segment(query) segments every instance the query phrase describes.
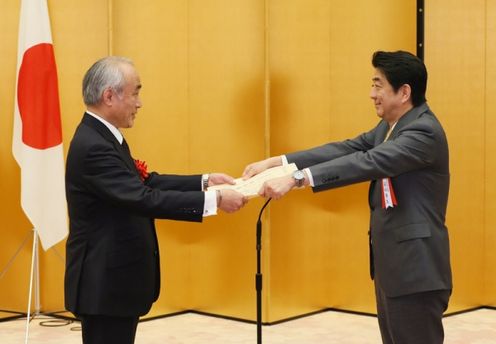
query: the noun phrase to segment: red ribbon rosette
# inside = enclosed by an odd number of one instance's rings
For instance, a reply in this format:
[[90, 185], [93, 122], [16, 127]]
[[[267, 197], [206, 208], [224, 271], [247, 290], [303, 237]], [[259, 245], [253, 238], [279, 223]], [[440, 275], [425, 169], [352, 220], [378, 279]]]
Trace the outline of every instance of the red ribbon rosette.
[[140, 177], [141, 181], [144, 181], [149, 175], [147, 171], [147, 165], [145, 161], [141, 161], [141, 160], [136, 159], [134, 160], [135, 166], [136, 168]]

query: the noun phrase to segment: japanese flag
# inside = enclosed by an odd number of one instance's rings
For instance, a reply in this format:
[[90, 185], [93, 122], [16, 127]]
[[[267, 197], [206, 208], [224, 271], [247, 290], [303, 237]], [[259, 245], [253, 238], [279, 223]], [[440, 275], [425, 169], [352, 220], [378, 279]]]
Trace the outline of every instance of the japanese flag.
[[67, 225], [67, 212], [65, 194], [63, 147], [57, 76], [47, 5], [46, 0], [21, 0], [18, 48], [16, 93], [14, 115], [13, 140], [13, 154], [21, 170], [21, 206], [38, 234], [43, 247], [46, 250], [65, 238], [68, 232]]

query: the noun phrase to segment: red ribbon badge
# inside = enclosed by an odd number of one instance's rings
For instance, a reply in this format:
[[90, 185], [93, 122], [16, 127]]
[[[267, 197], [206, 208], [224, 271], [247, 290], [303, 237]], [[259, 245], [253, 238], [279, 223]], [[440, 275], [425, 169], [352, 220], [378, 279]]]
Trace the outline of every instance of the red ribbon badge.
[[141, 181], [144, 181], [147, 177], [148, 179], [149, 174], [147, 171], [147, 165], [145, 161], [141, 161], [137, 159], [134, 160], [135, 166], [139, 174]]
[[397, 201], [396, 198], [392, 184], [391, 180], [388, 176], [388, 178], [383, 178], [381, 181], [381, 188], [382, 204], [382, 208], [387, 210], [390, 206], [392, 208], [397, 205]]

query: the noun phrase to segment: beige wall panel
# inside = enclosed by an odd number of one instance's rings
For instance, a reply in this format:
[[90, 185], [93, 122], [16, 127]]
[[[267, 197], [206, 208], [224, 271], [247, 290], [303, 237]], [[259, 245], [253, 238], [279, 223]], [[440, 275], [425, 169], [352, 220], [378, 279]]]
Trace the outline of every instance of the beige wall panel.
[[[271, 155], [276, 155], [315, 145], [328, 140], [330, 102], [328, 98], [329, 86], [329, 70], [330, 38], [329, 19], [331, 4], [327, 1], [285, 1], [273, 0], [268, 2], [269, 52], [270, 64], [270, 122], [271, 134], [270, 139]], [[328, 249], [331, 236], [329, 225], [330, 218], [321, 203], [316, 202], [326, 195], [313, 196], [310, 190], [296, 192], [279, 201], [273, 201], [271, 207], [270, 244], [269, 286], [269, 307], [268, 321], [275, 321], [326, 307], [328, 285], [325, 281], [332, 275]]]
[[447, 224], [450, 235], [454, 289], [448, 312], [479, 306], [483, 295], [484, 241], [484, 156], [485, 103], [484, 92], [485, 68], [485, 1], [452, 1], [444, 0], [429, 2], [426, 7], [426, 51], [425, 58], [427, 67], [430, 73], [427, 97], [432, 109], [442, 122], [447, 133], [450, 149], [451, 186], [447, 217]]
[[485, 132], [485, 160], [486, 164], [485, 173], [485, 200], [486, 204], [485, 211], [485, 256], [484, 260], [485, 272], [485, 297], [482, 302], [487, 305], [496, 306], [496, 156], [494, 153], [496, 150], [496, 137], [495, 133], [496, 123], [496, 100], [494, 96], [496, 93], [496, 2], [489, 0], [486, 4], [486, 23], [487, 27], [486, 42], [486, 91], [485, 95], [486, 99]]
[[[218, 0], [208, 2], [208, 6], [202, 1], [114, 1], [114, 34], [113, 47], [115, 53], [129, 56], [135, 60], [143, 83], [142, 97], [144, 104], [135, 127], [125, 133], [132, 145], [134, 156], [146, 160], [151, 168], [168, 173], [194, 173], [225, 172], [238, 177], [247, 163], [264, 157], [264, 1], [236, 1]], [[206, 219], [202, 225], [157, 221], [162, 258], [162, 295], [152, 310], [150, 316], [185, 309], [193, 309], [244, 318], [255, 318], [254, 272], [255, 250], [253, 228], [259, 204], [255, 200], [241, 213]]]
[[264, 2], [260, 0], [239, 0], [235, 2], [227, 0], [211, 0], [206, 7], [205, 2], [200, 0], [194, 0], [190, 2], [189, 43], [189, 88], [190, 116], [194, 119], [191, 124], [191, 153], [195, 158], [196, 168], [203, 170], [225, 170], [229, 173], [239, 175], [247, 164], [260, 157], [263, 152], [264, 116]]
[[[194, 0], [189, 2], [189, 108], [191, 120], [190, 127], [190, 153], [192, 157], [192, 169], [202, 171], [224, 171], [236, 177], [241, 174], [246, 164], [264, 157], [264, 6], [264, 0], [214, 0], [208, 1]], [[191, 287], [191, 300], [195, 309], [220, 314], [251, 319], [255, 319], [255, 225], [261, 200], [255, 200], [241, 212], [231, 215], [223, 214], [205, 221], [205, 225], [191, 234], [196, 243], [191, 248], [191, 272], [193, 283]]]
[[[340, 140], [355, 136], [375, 125], [378, 121], [368, 97], [372, 75], [371, 56], [375, 50], [415, 50], [415, 2], [387, 1], [387, 5], [376, 6], [367, 1], [354, 2], [349, 4], [325, 1], [269, 1], [271, 93], [271, 155], [307, 148], [333, 140]], [[269, 320], [273, 321], [322, 308], [331, 307], [369, 312], [375, 312], [373, 289], [368, 270], [368, 245], [367, 236], [369, 216], [367, 202], [368, 185], [364, 183], [346, 188], [315, 194], [308, 190], [292, 195], [272, 206], [270, 239], [271, 245], [270, 313]]]

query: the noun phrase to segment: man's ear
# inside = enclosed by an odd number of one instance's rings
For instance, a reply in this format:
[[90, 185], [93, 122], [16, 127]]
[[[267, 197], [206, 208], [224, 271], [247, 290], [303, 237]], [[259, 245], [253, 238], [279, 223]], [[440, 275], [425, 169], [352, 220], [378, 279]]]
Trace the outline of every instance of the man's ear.
[[107, 105], [110, 106], [112, 105], [114, 94], [113, 90], [109, 87], [104, 90], [102, 96], [102, 102]]
[[401, 86], [399, 92], [400, 90], [401, 94], [402, 102], [405, 103], [409, 101], [411, 101], [411, 88], [409, 84], [405, 84]]

